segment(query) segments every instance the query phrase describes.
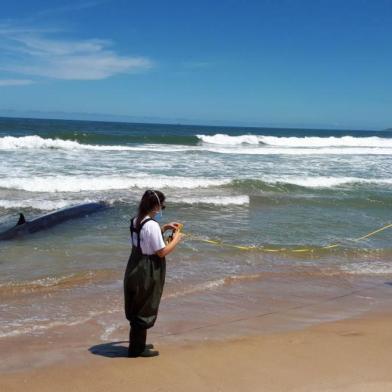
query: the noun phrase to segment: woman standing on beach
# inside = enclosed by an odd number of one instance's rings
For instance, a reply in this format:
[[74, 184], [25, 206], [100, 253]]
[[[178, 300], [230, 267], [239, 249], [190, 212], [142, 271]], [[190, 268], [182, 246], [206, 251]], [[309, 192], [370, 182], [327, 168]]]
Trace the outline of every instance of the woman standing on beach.
[[[130, 228], [131, 232], [132, 250], [125, 273], [124, 280], [125, 312], [130, 324], [130, 342], [128, 352], [128, 357], [149, 357], [158, 355], [159, 351], [152, 351], [153, 345], [146, 345], [147, 330], [153, 326], [156, 320], [165, 279], [166, 265], [165, 256], [172, 252], [181, 239], [180, 224], [175, 222], [160, 226], [157, 221], [161, 219], [165, 198], [164, 194], [159, 191], [147, 190], [142, 197], [139, 205], [137, 217], [131, 219]], [[163, 233], [168, 230], [173, 230], [173, 240], [166, 245], [163, 239]]]

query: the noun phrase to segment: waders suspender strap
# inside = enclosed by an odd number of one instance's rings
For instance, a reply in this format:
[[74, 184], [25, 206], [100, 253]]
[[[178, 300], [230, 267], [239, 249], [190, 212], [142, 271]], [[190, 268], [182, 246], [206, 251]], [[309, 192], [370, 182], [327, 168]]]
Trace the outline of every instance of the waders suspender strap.
[[140, 244], [140, 233], [143, 226], [148, 222], [153, 220], [155, 219], [149, 218], [146, 219], [142, 222], [141, 223], [139, 229], [136, 229], [133, 222], [135, 218], [132, 218], [131, 221], [130, 230], [131, 234], [132, 244], [133, 246], [133, 233], [136, 233], [137, 235], [137, 248], [140, 249], [141, 249]]

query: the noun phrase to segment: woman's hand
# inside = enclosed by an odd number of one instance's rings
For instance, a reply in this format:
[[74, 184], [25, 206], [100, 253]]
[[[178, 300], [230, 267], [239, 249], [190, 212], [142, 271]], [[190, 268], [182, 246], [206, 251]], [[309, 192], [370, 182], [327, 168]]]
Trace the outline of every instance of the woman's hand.
[[177, 222], [171, 222], [162, 226], [162, 233], [164, 233], [168, 230], [170, 230], [177, 231], [181, 226], [182, 228], [182, 224]]
[[180, 232], [180, 230], [175, 230], [173, 233], [173, 242], [175, 242], [175, 244], [178, 244], [183, 237], [184, 236], [183, 233]]
[[167, 255], [172, 252], [183, 237], [184, 235], [179, 231], [181, 230], [174, 230], [173, 233], [173, 240], [162, 249], [156, 252], [157, 255], [161, 258], [165, 257]]

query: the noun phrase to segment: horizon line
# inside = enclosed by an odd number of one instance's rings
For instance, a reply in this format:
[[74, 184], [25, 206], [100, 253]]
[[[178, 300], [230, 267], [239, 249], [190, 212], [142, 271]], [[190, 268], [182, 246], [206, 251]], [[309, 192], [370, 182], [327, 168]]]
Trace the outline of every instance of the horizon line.
[[[244, 123], [241, 125], [235, 125], [226, 123], [219, 120], [213, 121], [209, 123], [198, 123], [195, 119], [195, 122], [187, 119], [177, 119], [184, 122], [156, 117], [155, 121], [153, 116], [140, 116], [120, 115], [108, 114], [86, 113], [75, 113], [54, 112], [53, 117], [50, 117], [50, 113], [43, 114], [36, 117], [34, 115], [24, 114], [17, 114], [13, 115], [9, 113], [5, 115], [0, 109], [0, 118], [36, 120], [80, 121], [87, 122], [116, 123], [140, 124], [163, 125], [188, 126], [195, 127], [199, 126], [204, 127], [218, 127], [241, 128], [241, 127], [259, 129], [264, 129], [268, 128], [277, 129], [306, 130], [335, 131], [354, 131], [373, 132], [392, 131], [392, 128], [372, 129], [347, 128], [347, 127], [342, 128], [314, 127], [293, 125], [291, 126], [269, 125], [251, 125]], [[103, 117], [114, 117], [114, 119], [91, 119], [92, 116]], [[64, 116], [75, 116], [73, 118], [67, 118]], [[32, 111], [32, 113], [39, 113], [41, 112]], [[87, 118], [80, 118], [83, 117], [90, 117], [90, 119]], [[145, 117], [146, 121], [141, 120]], [[124, 120], [120, 118], [124, 116]], [[63, 113], [64, 117], [60, 115]]]

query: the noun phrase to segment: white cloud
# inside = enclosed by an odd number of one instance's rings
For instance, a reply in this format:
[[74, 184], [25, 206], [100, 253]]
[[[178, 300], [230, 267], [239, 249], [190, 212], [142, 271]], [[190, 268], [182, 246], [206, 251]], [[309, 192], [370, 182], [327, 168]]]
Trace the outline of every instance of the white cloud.
[[4, 61], [0, 61], [0, 70], [27, 75], [70, 80], [93, 80], [104, 79], [117, 74], [134, 72], [148, 69], [152, 67], [152, 61], [145, 57], [123, 56], [118, 54], [110, 48], [112, 44], [109, 40], [96, 39], [78, 40], [66, 40], [53, 37], [55, 33], [24, 29], [0, 28], [0, 44]]
[[34, 83], [34, 81], [26, 79], [0, 79], [0, 87], [7, 86], [20, 86], [29, 85], [33, 83]]

